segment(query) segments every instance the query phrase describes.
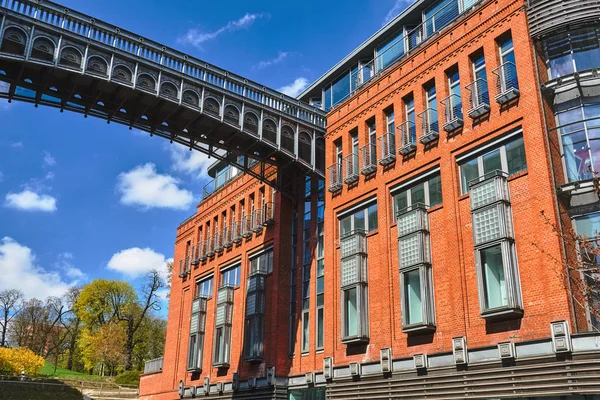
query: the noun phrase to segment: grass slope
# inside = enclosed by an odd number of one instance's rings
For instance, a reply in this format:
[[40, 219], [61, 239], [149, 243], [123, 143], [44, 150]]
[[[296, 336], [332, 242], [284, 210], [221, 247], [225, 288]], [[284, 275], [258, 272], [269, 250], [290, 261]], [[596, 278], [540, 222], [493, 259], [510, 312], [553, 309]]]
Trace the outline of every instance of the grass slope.
[[54, 370], [54, 365], [46, 360], [45, 364], [40, 373], [42, 375], [50, 376], [55, 377], [61, 379], [69, 379], [91, 381], [109, 381], [108, 377], [103, 377], [95, 375], [91, 375], [62, 368], [58, 367], [56, 369], [56, 373]]

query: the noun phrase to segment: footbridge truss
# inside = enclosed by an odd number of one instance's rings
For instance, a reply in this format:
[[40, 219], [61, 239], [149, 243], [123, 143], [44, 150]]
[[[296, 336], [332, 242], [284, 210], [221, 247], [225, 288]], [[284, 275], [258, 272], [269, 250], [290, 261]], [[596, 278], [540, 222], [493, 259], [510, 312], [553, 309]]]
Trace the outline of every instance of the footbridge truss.
[[324, 112], [283, 94], [173, 49], [76, 11], [46, 0], [0, 0], [0, 97], [58, 108], [100, 118], [169, 139], [241, 168], [247, 173], [282, 191], [294, 176], [309, 174], [324, 176], [324, 139], [326, 120]]

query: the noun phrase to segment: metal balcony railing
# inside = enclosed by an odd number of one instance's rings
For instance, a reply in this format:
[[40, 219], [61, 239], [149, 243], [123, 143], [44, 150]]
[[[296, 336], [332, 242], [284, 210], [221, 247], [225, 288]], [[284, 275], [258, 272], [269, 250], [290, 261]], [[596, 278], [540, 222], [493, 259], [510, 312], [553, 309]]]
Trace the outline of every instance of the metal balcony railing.
[[206, 253], [208, 257], [213, 257], [215, 254], [215, 247], [214, 236], [207, 238], [207, 253]]
[[199, 264], [200, 263], [199, 256], [199, 247], [197, 246], [192, 246], [191, 249], [191, 264], [195, 266]]
[[232, 234], [233, 242], [235, 243], [239, 243], [242, 241], [243, 237], [242, 231], [243, 229], [243, 220], [239, 220], [233, 223], [232, 229], [233, 233]]
[[252, 229], [255, 233], [259, 233], [263, 230], [264, 210], [261, 208], [253, 211], [252, 216]]
[[267, 202], [269, 203], [265, 203], [264, 208], [263, 222], [261, 223], [265, 226], [269, 226], [272, 225], [275, 221], [275, 203], [271, 202]]
[[405, 156], [415, 151], [416, 151], [416, 127], [414, 122], [410, 121], [406, 121], [398, 127], [400, 138], [400, 143], [399, 154]]
[[223, 230], [223, 246], [227, 249], [231, 248], [233, 245], [233, 230], [232, 226], [226, 226]]
[[432, 108], [428, 108], [418, 115], [421, 120], [422, 131], [422, 135], [419, 139], [420, 143], [427, 144], [436, 140], [439, 138], [439, 125], [437, 109]]
[[328, 167], [329, 178], [329, 182], [328, 191], [331, 192], [336, 192], [342, 189], [342, 163], [337, 163]]
[[199, 260], [202, 262], [206, 261], [208, 257], [207, 253], [208, 251], [208, 240], [205, 240], [198, 243], [198, 249], [199, 247], [198, 254]]
[[247, 214], [249, 215], [245, 215], [242, 219], [242, 236], [245, 238], [249, 238], [251, 237], [253, 233], [252, 224], [253, 219], [252, 214]]
[[334, 107], [346, 100], [358, 89], [380, 74], [401, 59], [417, 49], [444, 28], [448, 26], [462, 15], [468, 12], [483, 0], [452, 0], [447, 2], [420, 24], [411, 29], [407, 27], [407, 32], [403, 35], [399, 36], [396, 41], [388, 45], [387, 50], [377, 53], [377, 57], [367, 62], [361, 64], [351, 75], [349, 93], [331, 106]]
[[511, 62], [506, 62], [494, 70], [493, 73], [496, 77], [496, 93], [495, 98], [496, 102], [502, 105], [518, 97], [520, 94], [517, 75], [516, 65]]
[[179, 268], [179, 277], [182, 278], [186, 277], [191, 270], [190, 269], [190, 259], [191, 258], [187, 257], [181, 260], [180, 259]]
[[218, 232], [216, 232], [214, 236], [214, 246], [215, 252], [220, 253], [224, 250], [223, 240], [222, 231]]
[[357, 153], [352, 153], [345, 157], [344, 158], [345, 172], [343, 181], [347, 184], [351, 184], [359, 180], [359, 157]]
[[153, 359], [151, 360], [145, 361], [144, 370], [144, 374], [159, 372], [163, 370], [163, 362], [164, 358], [162, 357], [160, 358]]
[[488, 85], [486, 80], [480, 78], [467, 85], [466, 89], [470, 91], [470, 97], [471, 107], [468, 111], [468, 116], [474, 119], [478, 118], [490, 112], [490, 105], [489, 96]]
[[452, 132], [464, 125], [462, 110], [462, 100], [460, 96], [456, 94], [453, 94], [440, 101], [444, 106], [444, 122], [442, 126], [446, 132]]
[[375, 144], [370, 143], [360, 148], [362, 164], [360, 171], [364, 175], [369, 175], [377, 171], [377, 149]]
[[389, 132], [383, 135], [378, 139], [380, 143], [379, 147], [380, 149], [380, 157], [378, 161], [379, 164], [385, 166], [394, 163], [396, 158], [395, 133]]

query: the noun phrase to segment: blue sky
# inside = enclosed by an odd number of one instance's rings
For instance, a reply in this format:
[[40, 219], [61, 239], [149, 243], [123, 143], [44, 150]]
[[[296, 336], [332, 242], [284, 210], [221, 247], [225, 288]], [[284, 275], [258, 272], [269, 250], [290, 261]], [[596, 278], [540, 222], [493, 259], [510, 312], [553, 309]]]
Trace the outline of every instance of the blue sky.
[[[59, 295], [71, 284], [83, 284], [96, 278], [125, 279], [138, 286], [145, 269], [162, 266], [173, 254], [176, 226], [194, 212], [206, 181], [205, 168], [213, 161], [163, 140], [96, 119], [42, 107], [35, 109], [32, 105], [0, 101], [0, 290], [9, 287], [21, 288], [29, 298]], [[170, 46], [270, 87], [283, 90], [293, 95], [317, 78], [404, 8], [408, 4], [403, 0], [300, 1], [237, 1], [219, 2], [193, 1], [105, 0], [101, 2], [64, 0], [62, 4]]]

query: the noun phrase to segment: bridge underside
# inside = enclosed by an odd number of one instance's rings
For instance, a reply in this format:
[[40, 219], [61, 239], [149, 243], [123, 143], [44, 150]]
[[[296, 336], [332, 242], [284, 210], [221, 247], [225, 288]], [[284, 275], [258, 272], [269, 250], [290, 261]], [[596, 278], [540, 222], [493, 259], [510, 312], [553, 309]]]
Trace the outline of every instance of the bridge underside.
[[[58, 108], [61, 112], [65, 110], [99, 118], [158, 136], [186, 146], [192, 151], [198, 151], [220, 160], [224, 160], [269, 185], [287, 194], [291, 193], [291, 184], [296, 176], [313, 173], [307, 167], [303, 167], [280, 154], [275, 147], [243, 134], [238, 129], [191, 109], [180, 106], [163, 98], [104, 80], [43, 65], [0, 57], [0, 80], [9, 84], [6, 92], [0, 89], [0, 98], [25, 102]], [[249, 157], [259, 161], [253, 165]]]
[[323, 112], [273, 90], [124, 30], [48, 1], [40, 2], [28, 0], [0, 0], [0, 83], [0, 98], [4, 98], [53, 107], [103, 119], [160, 136], [229, 163], [286, 194], [290, 194], [295, 177], [309, 174], [323, 177], [325, 116]]

